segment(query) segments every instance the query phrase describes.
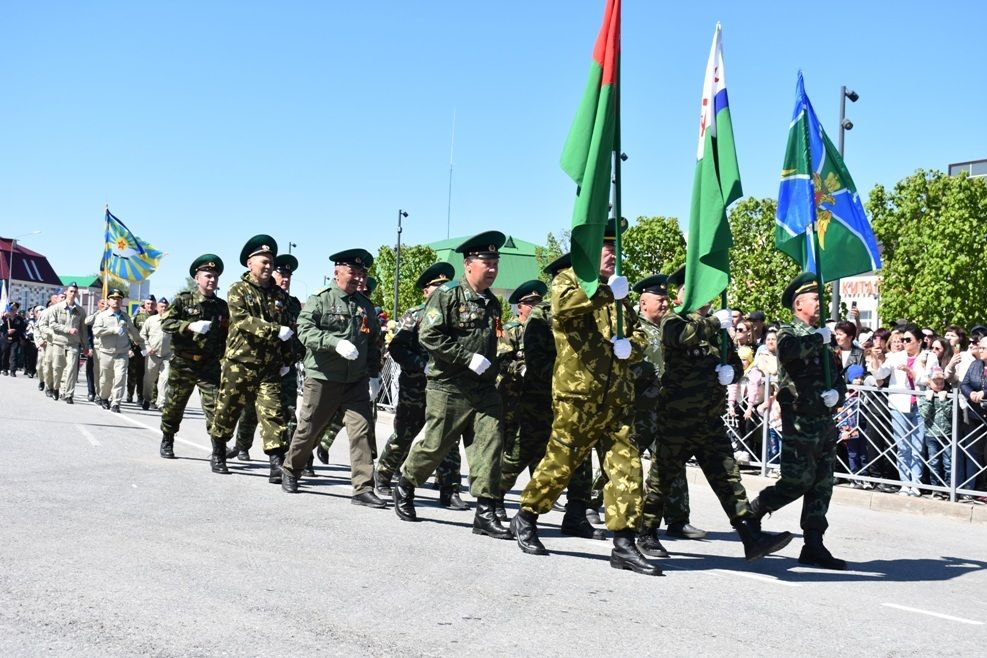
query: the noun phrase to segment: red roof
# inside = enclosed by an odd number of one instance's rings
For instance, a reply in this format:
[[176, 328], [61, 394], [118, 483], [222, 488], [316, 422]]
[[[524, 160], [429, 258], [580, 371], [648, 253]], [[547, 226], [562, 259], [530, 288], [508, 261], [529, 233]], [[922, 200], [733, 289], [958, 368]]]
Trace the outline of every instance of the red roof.
[[8, 278], [25, 283], [42, 283], [61, 287], [62, 284], [46, 257], [17, 243], [14, 249], [13, 258], [13, 277], [9, 275], [9, 266], [11, 258], [12, 239], [0, 237], [0, 279], [8, 280]]

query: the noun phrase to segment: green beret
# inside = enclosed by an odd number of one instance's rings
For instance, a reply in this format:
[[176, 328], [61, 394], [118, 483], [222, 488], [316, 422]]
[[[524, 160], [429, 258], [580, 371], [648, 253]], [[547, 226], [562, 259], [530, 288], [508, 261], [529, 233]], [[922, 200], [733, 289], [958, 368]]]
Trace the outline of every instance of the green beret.
[[189, 270], [190, 276], [194, 277], [198, 271], [205, 270], [209, 270], [213, 271], [218, 275], [222, 274], [224, 267], [222, 259], [218, 256], [214, 254], [203, 254], [194, 260], [190, 266]]
[[559, 271], [571, 267], [571, 253], [568, 252], [563, 254], [543, 268], [543, 272], [553, 277], [557, 275]]
[[366, 287], [366, 294], [367, 296], [371, 295], [378, 286], [378, 282], [376, 278], [371, 276], [372, 277], [367, 277], [365, 285]]
[[108, 293], [107, 298], [110, 299], [123, 299], [125, 295], [124, 295], [123, 291], [117, 288], [111, 288]]
[[802, 272], [787, 286], [782, 295], [782, 305], [787, 308], [791, 308], [796, 298], [801, 295], [807, 293], [814, 292], [818, 293], [818, 282], [815, 274], [808, 272]]
[[296, 257], [290, 254], [282, 254], [275, 257], [274, 270], [283, 274], [291, 274], [298, 269], [298, 261]]
[[249, 239], [241, 251], [240, 258], [241, 265], [246, 266], [248, 259], [254, 255], [263, 254], [269, 254], [273, 260], [277, 255], [277, 244], [274, 238], [268, 235], [260, 234]]
[[453, 265], [447, 262], [437, 262], [426, 269], [418, 278], [415, 284], [416, 288], [423, 290], [431, 285], [440, 285], [449, 281], [455, 277], [455, 270]]
[[[608, 220], [604, 230], [604, 241], [616, 241], [616, 218], [611, 216]], [[620, 226], [621, 234], [625, 232], [628, 226], [627, 218], [621, 218]]]
[[683, 286], [685, 279], [685, 265], [683, 264], [667, 277], [666, 283], [669, 285]]
[[499, 258], [499, 250], [504, 244], [506, 240], [506, 236], [502, 233], [498, 231], [488, 231], [479, 234], [468, 239], [455, 248], [454, 252], [462, 253], [464, 257], [495, 258]]
[[371, 267], [374, 261], [373, 257], [366, 249], [356, 248], [337, 252], [329, 257], [332, 262], [336, 265], [348, 265], [352, 267], [367, 269]]
[[633, 285], [633, 291], [640, 294], [647, 293], [666, 296], [668, 295], [667, 283], [669, 276], [660, 273], [644, 278]]
[[530, 301], [536, 303], [542, 299], [547, 292], [547, 285], [540, 280], [534, 279], [525, 282], [518, 286], [510, 296], [508, 300], [510, 304], [516, 304], [522, 301]]

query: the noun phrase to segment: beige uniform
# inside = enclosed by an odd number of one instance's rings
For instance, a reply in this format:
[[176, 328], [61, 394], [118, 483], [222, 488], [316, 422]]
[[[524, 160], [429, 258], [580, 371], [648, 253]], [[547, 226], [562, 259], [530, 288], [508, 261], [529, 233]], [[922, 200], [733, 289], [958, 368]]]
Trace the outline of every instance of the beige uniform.
[[83, 310], [77, 303], [70, 306], [64, 300], [49, 308], [47, 326], [51, 337], [50, 345], [54, 388], [60, 391], [62, 399], [72, 399], [77, 381], [80, 352], [88, 347], [88, 329], [85, 323], [85, 315]]
[[107, 309], [97, 314], [93, 324], [94, 347], [99, 353], [99, 396], [113, 405], [119, 405], [125, 393], [131, 341], [143, 348], [143, 341], [127, 312]]
[[43, 310], [38, 317], [36, 328], [36, 335], [40, 337], [39, 350], [39, 377], [47, 390], [57, 390], [59, 385], [54, 379], [52, 356], [54, 352], [51, 330], [49, 326], [53, 305]]
[[143, 383], [143, 400], [154, 403], [159, 409], [164, 404], [172, 354], [171, 341], [171, 334], [164, 332], [161, 327], [161, 314], [148, 316], [140, 330], [140, 335], [144, 341], [147, 352], [145, 373]]
[[[98, 349], [95, 348], [95, 340], [94, 342], [94, 346], [89, 357], [92, 361], [93, 365], [93, 376], [95, 380], [94, 387], [96, 391], [97, 398], [99, 398], [99, 372]], [[94, 323], [96, 317], [101, 311], [97, 310], [87, 316], [86, 315], [85, 323], [91, 336]]]

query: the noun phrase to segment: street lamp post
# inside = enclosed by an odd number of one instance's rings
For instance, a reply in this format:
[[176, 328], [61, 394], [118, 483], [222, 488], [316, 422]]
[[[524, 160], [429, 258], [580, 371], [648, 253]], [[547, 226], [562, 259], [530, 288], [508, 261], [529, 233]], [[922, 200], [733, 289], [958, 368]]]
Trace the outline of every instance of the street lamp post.
[[40, 234], [42, 230], [36, 230], [31, 232], [27, 233], [11, 238], [8, 262], [8, 274], [6, 284], [8, 299], [13, 300], [13, 294], [11, 288], [15, 249], [17, 240], [21, 238]]
[[398, 317], [400, 270], [400, 255], [402, 227], [402, 219], [407, 217], [408, 213], [399, 208], [398, 215], [397, 238], [395, 257], [395, 273], [394, 294], [393, 319], [396, 321]]
[[288, 245], [288, 252], [289, 254], [293, 253], [291, 251], [293, 247], [297, 247], [298, 246], [297, 243], [291, 242], [289, 242]]
[[[852, 102], [856, 102], [860, 97], [854, 90], [850, 90], [843, 84], [841, 92], [838, 145], [838, 150], [842, 160], [844, 153], [844, 136], [845, 132], [853, 129], [854, 125], [852, 121], [846, 118], [845, 114], [846, 108], [846, 100], [848, 99]], [[840, 281], [835, 279], [832, 283], [831, 319], [834, 321], [840, 321]]]

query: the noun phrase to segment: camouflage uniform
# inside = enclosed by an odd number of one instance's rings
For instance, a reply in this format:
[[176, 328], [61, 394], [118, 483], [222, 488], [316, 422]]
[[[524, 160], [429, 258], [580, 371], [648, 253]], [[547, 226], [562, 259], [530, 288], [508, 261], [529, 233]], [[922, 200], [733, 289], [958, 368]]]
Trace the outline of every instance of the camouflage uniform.
[[[205, 415], [207, 432], [211, 432], [220, 377], [220, 360], [224, 351], [229, 327], [229, 309], [226, 301], [216, 296], [206, 297], [197, 288], [194, 292], [184, 291], [176, 295], [161, 318], [161, 329], [172, 336], [171, 346], [173, 353], [167, 383], [167, 396], [162, 407], [161, 430], [165, 437], [173, 438], [177, 433], [189, 399], [194, 389], [198, 387], [203, 411]], [[209, 329], [204, 335], [189, 331], [189, 324], [201, 320], [212, 322]]]
[[[521, 496], [520, 507], [525, 512], [539, 514], [548, 512], [570, 479], [573, 470], [583, 462], [599, 440], [611, 442], [603, 464], [610, 478], [604, 490], [607, 528], [614, 531], [636, 530], [641, 523], [642, 477], [640, 454], [632, 439], [633, 407], [633, 375], [629, 364], [641, 358], [646, 341], [629, 300], [616, 303], [608, 286], [601, 284], [592, 298], [587, 297], [574, 271], [568, 267], [558, 273], [551, 283], [552, 325], [557, 354], [552, 383], [554, 422], [546, 453]], [[625, 333], [633, 346], [630, 360], [616, 359], [610, 340], [616, 333], [616, 311], [623, 311]]]
[[[502, 406], [496, 390], [497, 365], [496, 352], [501, 309], [500, 301], [489, 290], [477, 294], [465, 278], [436, 290], [427, 301], [420, 327], [419, 342], [430, 355], [426, 388], [426, 426], [424, 438], [411, 448], [402, 468], [402, 476], [415, 487], [422, 485], [455, 446], [459, 438], [463, 436], [470, 470], [470, 492], [475, 498], [496, 499], [500, 494], [501, 441]], [[481, 354], [492, 363], [481, 376], [476, 374], [468, 367], [474, 354]]]
[[234, 434], [237, 422], [244, 407], [254, 405], [260, 425], [264, 452], [270, 455], [284, 450], [285, 446], [286, 415], [281, 402], [281, 368], [291, 364], [292, 352], [291, 342], [279, 340], [280, 327], [289, 325], [287, 294], [271, 281], [266, 288], [257, 283], [248, 271], [230, 287], [228, 294], [229, 318], [229, 333], [221, 369], [220, 384], [215, 414], [210, 432], [214, 441], [221, 444], [225, 455], [225, 444]]
[[[657, 475], [659, 487], [662, 482], [674, 482], [681, 477], [687, 460], [694, 456], [731, 522], [750, 516], [750, 507], [722, 418], [726, 403], [726, 387], [718, 383], [716, 369], [720, 362], [720, 325], [718, 320], [695, 313], [683, 315], [670, 311], [662, 319], [659, 325], [665, 366], [658, 398], [658, 425], [660, 429], [655, 464], [651, 471]], [[673, 513], [666, 514], [661, 500], [650, 499], [648, 531], [655, 529], [663, 515], [668, 516], [669, 523], [686, 522], [689, 518], [674, 518]], [[728, 341], [727, 365], [733, 368], [735, 381], [742, 375], [742, 366], [731, 341]], [[676, 495], [674, 488], [664, 493], [664, 500], [679, 514], [688, 509], [687, 503]]]
[[525, 367], [524, 353], [522, 345], [524, 325], [517, 321], [511, 321], [504, 326], [503, 334], [498, 341], [497, 355], [500, 371], [497, 384], [503, 407], [502, 438], [503, 449], [502, 460], [502, 481], [503, 479], [503, 463], [507, 461], [518, 464], [520, 447], [518, 439], [520, 418], [519, 405], [522, 397], [523, 381], [523, 374]]
[[[143, 381], [146, 368], [145, 357], [141, 354], [141, 350], [136, 347], [133, 343], [131, 349], [132, 355], [129, 360], [128, 366], [127, 383], [127, 398], [130, 402], [136, 390], [138, 401], [143, 400]], [[149, 313], [142, 308], [132, 319], [134, 327], [140, 332], [145, 321], [154, 314]]]
[[815, 333], [815, 328], [797, 319], [791, 324], [783, 325], [778, 334], [778, 402], [781, 408], [782, 440], [779, 481], [761, 492], [756, 502], [760, 513], [770, 513], [804, 496], [801, 517], [801, 529], [825, 532], [828, 527], [827, 515], [834, 480], [833, 471], [836, 454], [837, 433], [832, 410], [824, 405], [820, 397], [825, 388], [822, 358], [831, 358], [832, 387], [840, 394], [837, 407], [843, 404], [847, 385], [841, 374], [841, 361], [829, 346], [823, 346], [822, 337]]

